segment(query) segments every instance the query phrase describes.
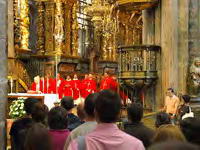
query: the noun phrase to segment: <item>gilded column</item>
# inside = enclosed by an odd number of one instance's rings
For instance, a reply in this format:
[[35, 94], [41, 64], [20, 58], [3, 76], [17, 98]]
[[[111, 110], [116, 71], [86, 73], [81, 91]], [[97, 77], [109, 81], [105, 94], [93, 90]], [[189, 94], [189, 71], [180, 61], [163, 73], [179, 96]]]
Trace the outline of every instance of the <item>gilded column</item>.
[[78, 32], [79, 28], [77, 19], [77, 15], [76, 11], [77, 12], [78, 5], [77, 3], [75, 4], [74, 5], [72, 9], [72, 22], [73, 20], [72, 27], [72, 56], [78, 56]]
[[64, 51], [63, 53], [68, 56], [72, 55], [71, 54], [71, 24], [72, 20], [71, 15], [71, 7], [73, 7], [69, 4], [65, 4], [65, 11], [64, 15], [65, 21], [64, 29], [65, 33], [65, 42]]
[[53, 38], [53, 34], [54, 18], [53, 19], [54, 15], [54, 3], [50, 2], [45, 2], [45, 11], [44, 18], [45, 32], [44, 30], [45, 34], [45, 54], [47, 55], [53, 52], [54, 46]]
[[64, 54], [63, 53], [63, 48], [64, 32], [64, 25], [63, 10], [63, 5], [61, 1], [57, 1], [55, 4], [55, 19], [54, 34], [55, 49], [55, 53], [58, 55]]
[[38, 2], [40, 1], [36, 2], [37, 7], [38, 11], [37, 22], [37, 38], [38, 36], [37, 44], [37, 52], [40, 54], [44, 53], [44, 35], [45, 37], [44, 32], [44, 6], [43, 2]]
[[29, 24], [30, 26], [29, 17], [29, 9], [28, 0], [21, 0], [20, 3], [20, 37], [21, 35], [20, 42], [20, 49], [27, 50], [29, 49]]

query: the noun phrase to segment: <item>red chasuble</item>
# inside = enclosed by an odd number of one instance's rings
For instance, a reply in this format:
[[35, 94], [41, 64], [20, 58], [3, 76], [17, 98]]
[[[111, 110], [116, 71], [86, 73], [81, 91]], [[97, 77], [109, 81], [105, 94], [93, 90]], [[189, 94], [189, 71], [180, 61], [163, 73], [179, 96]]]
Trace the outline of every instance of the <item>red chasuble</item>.
[[83, 79], [81, 83], [81, 87], [80, 85], [81, 91], [80, 90], [81, 93], [81, 97], [86, 98], [86, 93], [87, 95], [86, 91], [88, 79]]
[[66, 79], [63, 83], [62, 88], [63, 86], [63, 96], [69, 96], [73, 97], [73, 85], [72, 80], [67, 81]]
[[[54, 93], [54, 87], [53, 86], [54, 82], [52, 78], [46, 78], [43, 80], [41, 80], [42, 84], [42, 93], [48, 94], [53, 93]], [[55, 92], [56, 94], [56, 89]]]
[[110, 89], [116, 92], [118, 92], [118, 82], [116, 80], [112, 79], [111, 82]]
[[88, 79], [86, 83], [85, 91], [84, 96], [85, 99], [89, 94], [96, 92], [96, 84], [95, 80], [91, 79]]
[[111, 77], [105, 77], [101, 82], [100, 86], [100, 90], [111, 89], [113, 80]]
[[81, 94], [80, 96], [81, 92], [80, 94], [81, 84], [80, 80], [72, 80], [73, 94], [73, 99], [75, 100], [79, 98], [80, 98]]
[[31, 90], [34, 91], [38, 92], [41, 91], [42, 91], [41, 82], [39, 85], [34, 82], [33, 82], [31, 86]]

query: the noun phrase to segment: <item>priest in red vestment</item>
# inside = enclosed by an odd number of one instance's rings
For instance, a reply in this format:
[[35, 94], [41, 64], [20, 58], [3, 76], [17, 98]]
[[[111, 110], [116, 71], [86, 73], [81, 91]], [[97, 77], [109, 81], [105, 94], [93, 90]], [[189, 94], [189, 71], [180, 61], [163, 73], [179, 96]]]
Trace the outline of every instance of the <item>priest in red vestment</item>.
[[83, 98], [86, 98], [89, 94], [94, 93], [95, 93], [97, 89], [96, 86], [96, 82], [93, 78], [93, 75], [91, 74], [89, 74], [88, 79], [86, 83], [85, 94]]
[[118, 89], [119, 85], [117, 81], [117, 77], [116, 76], [112, 76], [111, 85], [110, 84], [110, 89], [118, 93]]
[[108, 73], [104, 73], [104, 76], [102, 80], [101, 81], [100, 86], [100, 90], [102, 90], [111, 89], [112, 87], [113, 82], [114, 82], [112, 78], [112, 77], [109, 76]]
[[53, 93], [54, 93], [54, 91], [53, 88], [54, 90], [53, 85], [54, 83], [52, 82], [54, 82], [52, 78], [51, 79], [49, 74], [48, 74], [44, 77], [46, 78], [41, 78], [42, 86], [42, 93], [48, 94]]
[[86, 98], [86, 90], [88, 79], [88, 74], [85, 74], [85, 76], [81, 83], [80, 89], [81, 91], [80, 90], [81, 96], [81, 97]]
[[66, 79], [63, 83], [62, 88], [63, 86], [63, 96], [69, 96], [73, 97], [73, 84], [70, 76], [68, 75]]
[[35, 76], [37, 77], [34, 77], [34, 81], [31, 86], [31, 90], [36, 92], [37, 93], [41, 93], [42, 88], [41, 87], [40, 77], [39, 76]]
[[58, 94], [59, 95], [59, 99], [61, 99], [63, 96], [63, 84], [64, 80], [58, 72], [57, 77], [58, 78], [53, 79], [51, 82], [51, 86], [50, 90], [51, 88], [51, 93]]
[[77, 76], [77, 74], [74, 74], [74, 77], [72, 81], [73, 91], [73, 99], [75, 100], [81, 97], [80, 93], [81, 83]]

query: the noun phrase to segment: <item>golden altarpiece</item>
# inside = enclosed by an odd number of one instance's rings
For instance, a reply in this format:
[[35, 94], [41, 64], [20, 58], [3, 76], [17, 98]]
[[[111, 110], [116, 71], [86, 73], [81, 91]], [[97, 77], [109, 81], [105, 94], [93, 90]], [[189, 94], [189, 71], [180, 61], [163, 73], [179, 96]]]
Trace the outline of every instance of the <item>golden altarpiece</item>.
[[[151, 79], [156, 79], [156, 54], [155, 50], [159, 48], [146, 46], [142, 44], [143, 39], [142, 35], [143, 31], [143, 21], [142, 10], [156, 6], [158, 2], [157, 0], [91, 0], [77, 0], [13, 0], [14, 39], [14, 46], [15, 56], [9, 60], [9, 78], [15, 79], [16, 92], [22, 91], [26, 91], [33, 79], [37, 75], [44, 76], [48, 74], [55, 77], [56, 73], [59, 72], [64, 76], [75, 72], [81, 75], [90, 72], [98, 74], [108, 71], [119, 75], [119, 81], [123, 88], [127, 90], [133, 91], [138, 83], [143, 85], [151, 83]], [[132, 97], [136, 92], [131, 92]], [[133, 69], [135, 67], [140, 69]], [[148, 65], [150, 69], [148, 71]]]

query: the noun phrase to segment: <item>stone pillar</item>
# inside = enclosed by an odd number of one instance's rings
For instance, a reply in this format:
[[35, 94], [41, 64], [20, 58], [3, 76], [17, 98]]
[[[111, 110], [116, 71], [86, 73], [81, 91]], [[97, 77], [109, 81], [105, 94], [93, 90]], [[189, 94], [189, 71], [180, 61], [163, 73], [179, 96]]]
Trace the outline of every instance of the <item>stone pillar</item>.
[[143, 40], [143, 44], [154, 44], [155, 42], [154, 43], [155, 39], [155, 12], [154, 8], [150, 8], [152, 9], [147, 9], [142, 11], [143, 23], [143, 37], [142, 35]]
[[[155, 10], [154, 8], [150, 8], [142, 11], [143, 26], [143, 30], [142, 43], [146, 45], [154, 45], [155, 43]], [[144, 92], [145, 90], [145, 107], [148, 108], [153, 108], [151, 109], [155, 110], [155, 93], [155, 86], [154, 82], [151, 86], [145, 87]], [[144, 52], [144, 58], [146, 58], [146, 52]], [[147, 69], [145, 65], [145, 70]]]
[[162, 91], [164, 92], [170, 87], [174, 88], [176, 91], [178, 87], [178, 0], [162, 0], [161, 3], [161, 9], [162, 7], [161, 14], [161, 45], [162, 49], [161, 53], [162, 59], [161, 57], [162, 71]]
[[178, 65], [178, 74], [179, 72], [178, 79], [176, 80], [180, 81], [178, 83], [178, 90], [177, 92], [181, 93], [186, 94], [187, 88], [187, 82], [188, 64], [189, 59], [188, 42], [188, 32], [189, 26], [188, 28], [189, 14], [189, 1], [187, 0], [179, 0], [178, 3], [179, 8], [178, 16], [179, 14], [178, 25], [178, 35], [179, 39], [178, 44], [178, 56], [179, 60]]
[[7, 31], [8, 37], [8, 57], [10, 58], [14, 58], [15, 56], [14, 41], [14, 16], [13, 12], [14, 14], [13, 9], [13, 0], [9, 0], [7, 1], [8, 3], [8, 7], [9, 5], [8, 10], [8, 23], [9, 21], [8, 25], [7, 29], [8, 27], [8, 33]]
[[[161, 67], [162, 69], [161, 62], [161, 52], [157, 53], [157, 70], [158, 78], [156, 84], [156, 88], [155, 92], [156, 90], [155, 96], [156, 94], [156, 104], [158, 110], [161, 106], [162, 106], [163, 102], [164, 93], [162, 87], [162, 72]], [[155, 9], [155, 44], [157, 45], [161, 45], [161, 1]], [[161, 50], [162, 52], [162, 47]]]
[[7, 5], [7, 0], [0, 0], [0, 38], [0, 57], [1, 55], [0, 62], [0, 90], [1, 88], [0, 93], [0, 149], [2, 150], [6, 149], [6, 121], [6, 110], [7, 98], [6, 100], [7, 94], [7, 22], [8, 24], [7, 19], [8, 12]]

